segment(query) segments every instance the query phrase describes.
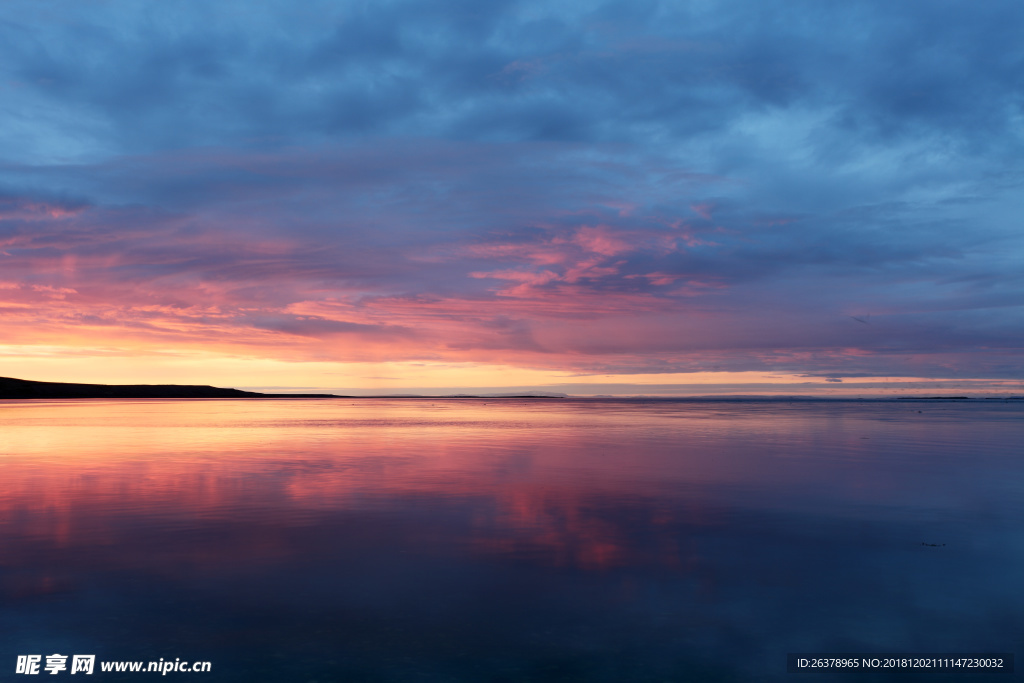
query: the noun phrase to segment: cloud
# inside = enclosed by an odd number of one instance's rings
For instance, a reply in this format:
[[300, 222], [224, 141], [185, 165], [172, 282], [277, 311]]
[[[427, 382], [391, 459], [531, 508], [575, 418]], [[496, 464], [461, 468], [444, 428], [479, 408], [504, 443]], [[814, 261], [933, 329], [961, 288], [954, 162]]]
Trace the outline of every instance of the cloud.
[[446, 139], [506, 141], [541, 140], [639, 143], [652, 136], [673, 143], [691, 136], [728, 131], [740, 123], [756, 135], [756, 115], [795, 109], [828, 112], [823, 126], [809, 132], [819, 153], [846, 158], [855, 146], [841, 143], [844, 133], [877, 142], [936, 136], [986, 147], [1013, 128], [1012, 109], [1020, 104], [1017, 31], [1024, 17], [1019, 4], [998, 0], [980, 8], [933, 2], [831, 4], [721, 0], [703, 6], [658, 2], [632, 7], [613, 2], [587, 6], [544, 2], [491, 2], [485, 6], [450, 0], [442, 3], [387, 2], [364, 6], [311, 1], [298, 8], [285, 2], [145, 7], [122, 1], [86, 7], [76, 3], [56, 3], [64, 19], [58, 22], [27, 2], [11, 9], [2, 30], [9, 91], [22, 140], [14, 148], [57, 155], [63, 143], [79, 153], [143, 153], [160, 149], [229, 144], [320, 143], [327, 139], [409, 134]]
[[4, 108], [0, 116], [0, 298], [6, 341], [53, 340], [72, 331], [99, 347], [122, 335], [141, 348], [211, 344], [238, 352], [348, 360], [367, 357], [504, 362], [578, 372], [693, 372], [712, 367], [793, 372], [836, 379], [911, 369], [922, 376], [1011, 376], [1022, 371], [1021, 176], [1022, 53], [1017, 47], [1024, 9], [1006, 0], [977, 7], [940, 2], [854, 3], [717, 1], [708, 3], [394, 2], [344, 6], [326, 2], [149, 6], [115, 0], [98, 5], [14, 3], [0, 27]]

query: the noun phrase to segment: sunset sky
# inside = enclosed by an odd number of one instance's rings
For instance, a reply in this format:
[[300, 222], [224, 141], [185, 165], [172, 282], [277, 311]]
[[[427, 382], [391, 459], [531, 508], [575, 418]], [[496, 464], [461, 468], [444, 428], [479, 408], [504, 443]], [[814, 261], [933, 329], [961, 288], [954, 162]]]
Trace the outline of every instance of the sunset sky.
[[55, 0], [10, 0], [0, 11], [0, 376], [51, 381], [200, 384], [366, 393], [538, 390], [591, 394], [982, 392], [1024, 394], [1024, 7], [1020, 2], [727, 0], [597, 2], [476, 0], [342, 2]]

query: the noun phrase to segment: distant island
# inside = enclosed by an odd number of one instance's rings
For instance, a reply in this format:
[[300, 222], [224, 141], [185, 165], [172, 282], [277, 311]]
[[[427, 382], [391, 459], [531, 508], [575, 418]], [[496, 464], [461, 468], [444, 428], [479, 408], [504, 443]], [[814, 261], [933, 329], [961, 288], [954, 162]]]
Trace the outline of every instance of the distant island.
[[0, 400], [7, 399], [146, 399], [187, 398], [244, 398], [248, 399], [313, 398], [350, 398], [352, 397], [329, 394], [270, 394], [201, 385], [115, 385], [42, 382], [0, 377]]

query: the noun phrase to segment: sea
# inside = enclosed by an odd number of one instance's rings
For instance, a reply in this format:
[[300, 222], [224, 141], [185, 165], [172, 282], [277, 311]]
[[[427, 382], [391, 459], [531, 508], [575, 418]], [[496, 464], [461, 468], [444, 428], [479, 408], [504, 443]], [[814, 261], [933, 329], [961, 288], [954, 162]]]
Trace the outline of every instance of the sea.
[[[326, 399], [0, 401], [0, 680], [54, 680], [327, 683], [544, 682], [955, 681], [977, 678], [978, 666], [954, 665], [927, 674], [901, 666], [868, 669], [864, 659], [973, 654], [980, 660], [1024, 654], [1024, 401], [982, 400], [586, 399]], [[789, 673], [794, 655], [826, 662], [821, 668]], [[861, 671], [826, 663], [853, 654]], [[1004, 665], [985, 680], [1019, 680]]]

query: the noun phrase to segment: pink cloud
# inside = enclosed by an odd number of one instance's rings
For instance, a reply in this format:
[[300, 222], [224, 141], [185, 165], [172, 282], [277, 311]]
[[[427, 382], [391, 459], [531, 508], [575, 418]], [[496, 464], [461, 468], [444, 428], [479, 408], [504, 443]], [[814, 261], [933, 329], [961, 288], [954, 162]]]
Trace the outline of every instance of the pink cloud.
[[[631, 253], [664, 254], [672, 249], [663, 231], [618, 229], [604, 224], [547, 228], [533, 239], [439, 247], [440, 260], [415, 260], [398, 251], [322, 253], [315, 245], [263, 233], [245, 220], [190, 221], [175, 217], [95, 208], [57, 219], [41, 220], [32, 232], [18, 232], [8, 240], [17, 251], [5, 260], [7, 280], [0, 286], [1, 342], [68, 343], [159, 349], [170, 347], [266, 354], [291, 358], [352, 360], [441, 359], [557, 364], [562, 354], [572, 353], [593, 334], [620, 341], [624, 332], [612, 330], [624, 316], [666, 316], [678, 307], [678, 299], [637, 291], [621, 274]], [[413, 275], [435, 262], [449, 273], [467, 266], [446, 292], [430, 294]], [[567, 321], [585, 321], [586, 329], [560, 331]], [[468, 284], [495, 281], [493, 289]], [[480, 260], [500, 267], [480, 269]], [[375, 277], [386, 284], [375, 292]], [[423, 294], [403, 294], [411, 287]]]
[[612, 256], [633, 250], [635, 248], [626, 238], [626, 233], [614, 234], [610, 229], [604, 226], [583, 227], [578, 230], [572, 240], [576, 244], [588, 251], [606, 256]]
[[601, 266], [601, 259], [590, 259], [578, 263], [573, 267], [568, 269], [562, 279], [566, 282], [573, 283], [583, 280], [595, 280], [615, 275], [619, 272], [619, 264]]
[[18, 199], [0, 200], [0, 221], [46, 221], [55, 220], [77, 216], [83, 211], [85, 207], [69, 207], [51, 203], [27, 201]]
[[480, 279], [483, 278], [491, 278], [516, 281], [526, 284], [537, 286], [545, 284], [554, 280], [561, 279], [558, 274], [548, 270], [539, 272], [512, 270], [503, 270], [505, 271], [477, 272], [470, 273], [471, 277]]
[[480, 279], [489, 278], [519, 282], [519, 285], [509, 288], [499, 289], [496, 293], [501, 296], [526, 297], [531, 295], [537, 287], [543, 286], [553, 281], [564, 279], [550, 269], [540, 272], [517, 270], [502, 270], [504, 271], [478, 272], [470, 273], [470, 277]]
[[564, 249], [553, 243], [548, 242], [539, 244], [482, 244], [466, 246], [460, 250], [461, 254], [479, 258], [499, 260], [522, 260], [539, 265], [550, 265], [564, 263], [568, 257]]
[[705, 202], [701, 203], [696, 203], [690, 204], [690, 209], [695, 213], [707, 220], [711, 220], [713, 211], [715, 207], [714, 203]]

